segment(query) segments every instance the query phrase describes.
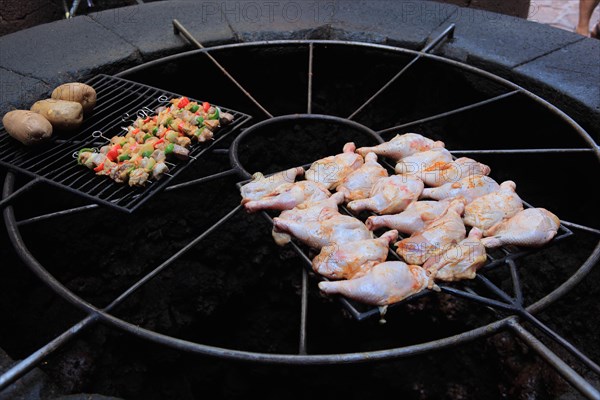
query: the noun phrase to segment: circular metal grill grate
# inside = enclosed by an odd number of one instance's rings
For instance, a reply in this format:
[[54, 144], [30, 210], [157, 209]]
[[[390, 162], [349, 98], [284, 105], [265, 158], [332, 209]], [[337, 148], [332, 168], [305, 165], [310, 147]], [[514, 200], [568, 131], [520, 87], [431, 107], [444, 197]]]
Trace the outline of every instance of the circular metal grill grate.
[[[156, 67], [186, 61], [206, 54], [220, 68], [210, 71], [215, 77], [224, 72], [249, 100], [248, 114], [267, 118], [261, 122], [252, 121], [250, 126], [226, 147], [215, 150], [215, 154], [228, 154], [231, 161], [223, 160], [224, 170], [171, 185], [167, 191], [185, 191], [208, 182], [238, 176], [238, 185], [249, 178], [250, 167], [241, 161], [241, 144], [254, 130], [281, 122], [322, 120], [359, 130], [375, 141], [388, 140], [394, 133], [402, 133], [435, 123], [452, 130], [445, 122], [457, 117], [468, 116], [514, 99], [517, 107], [522, 105], [543, 110], [541, 115], [560, 121], [565, 137], [577, 136], [584, 147], [574, 147], [456, 150], [453, 154], [485, 155], [494, 154], [535, 154], [590, 153], [600, 160], [600, 152], [591, 137], [575, 121], [545, 100], [502, 78], [459, 62], [444, 59], [429, 53], [453, 32], [449, 29], [420, 52], [382, 45], [320, 40], [266, 42], [226, 45], [184, 53], [151, 62], [121, 73], [121, 77], [139, 76]], [[576, 286], [597, 262], [600, 256], [600, 242], [591, 252], [587, 258], [568, 279], [536, 301], [526, 303], [522, 290], [518, 260], [527, 253], [509, 250], [491, 257], [491, 261], [474, 282], [443, 285], [442, 291], [492, 309], [493, 322], [446, 337], [421, 343], [370, 351], [361, 351], [332, 354], [307, 354], [307, 291], [315, 286], [306, 270], [302, 271], [301, 305], [299, 309], [300, 343], [298, 354], [281, 354], [240, 350], [185, 340], [133, 324], [113, 313], [118, 306], [158, 275], [164, 273], [175, 261], [200, 244], [210, 235], [217, 235], [241, 209], [240, 205], [221, 216], [203, 232], [175, 251], [106, 305], [92, 304], [66, 287], [34, 256], [21, 232], [22, 228], [42, 221], [60, 224], [64, 216], [99, 209], [96, 204], [87, 204], [17, 219], [15, 212], [20, 204], [9, 205], [17, 197], [26, 193], [37, 181], [15, 190], [15, 176], [10, 172], [4, 182], [3, 201], [5, 222], [13, 245], [23, 260], [35, 274], [60, 295], [87, 314], [85, 318], [0, 378], [0, 388], [9, 384], [84, 329], [100, 321], [145, 339], [184, 351], [231, 359], [271, 363], [302, 364], [323, 364], [346, 363], [391, 359], [424, 353], [463, 343], [510, 328], [554, 365], [569, 381], [588, 396], [593, 397], [597, 392], [593, 387], [519, 324], [519, 319], [529, 322], [563, 346], [597, 374], [600, 370], [595, 363], [533, 316]], [[378, 98], [385, 93], [397, 90], [396, 83], [423, 63], [463, 72], [476, 80], [475, 86], [483, 84], [495, 88], [491, 96], [483, 89], [481, 98], [474, 102], [373, 131], [355, 121], [374, 107], [381, 107]], [[329, 52], [339, 48], [356, 53], [357, 57], [366, 52], [399, 55], [408, 60], [403, 66], [345, 118], [313, 114], [316, 91], [314, 77], [319, 62], [315, 52]], [[289, 71], [290, 76], [306, 75], [306, 107], [296, 110], [297, 114], [273, 116], [263, 94], [242, 86], [216, 59], [219, 54], [237, 55], [251, 49], [254, 55], [283, 49], [309, 56], [295, 71]], [[502, 268], [509, 271], [512, 293], [508, 293], [486, 276], [487, 270]], [[571, 235], [569, 228], [599, 234], [597, 229], [562, 220], [562, 229], [557, 240]], [[355, 318], [362, 319], [378, 314], [378, 310], [358, 308], [342, 299], [343, 304]], [[290, 244], [300, 256], [310, 261], [300, 247], [294, 243]], [[319, 95], [326, 94], [333, 104], [337, 93], [320, 90]], [[434, 101], [437, 93], [427, 93], [427, 97]], [[397, 110], [382, 110], [386, 115]], [[555, 209], [556, 215], [562, 215], [560, 209]], [[537, 257], [543, 257], [543, 248]], [[268, 235], [268, 231], [256, 233]], [[249, 215], [245, 218], [260, 218]]]

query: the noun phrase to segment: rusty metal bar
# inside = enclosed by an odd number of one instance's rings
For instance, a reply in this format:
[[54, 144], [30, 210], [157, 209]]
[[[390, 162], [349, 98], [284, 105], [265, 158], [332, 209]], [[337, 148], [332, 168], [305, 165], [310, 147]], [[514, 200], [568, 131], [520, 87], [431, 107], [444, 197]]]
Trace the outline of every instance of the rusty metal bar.
[[595, 388], [564, 361], [546, 346], [538, 339], [523, 327], [514, 319], [508, 319], [508, 327], [541, 357], [555, 368], [555, 370], [559, 373], [572, 385], [588, 398], [596, 400], [600, 399], [600, 392]]
[[[205, 52], [206, 55], [221, 72], [244, 93], [248, 99], [252, 101], [262, 112], [270, 118], [274, 116], [262, 106], [240, 83], [208, 52]], [[173, 24], [176, 34], [180, 34], [184, 37], [191, 43], [195, 46], [200, 49], [205, 49], [205, 47], [198, 41], [192, 35], [177, 19], [173, 19]]]
[[[381, 130], [376, 132], [380, 135], [400, 130], [411, 126], [420, 124], [447, 117], [456, 114], [472, 110], [501, 100], [519, 93], [519, 90], [514, 90], [479, 102], [478, 102], [452, 110], [424, 118], [399, 125]], [[453, 151], [453, 153], [459, 154], [458, 151]]]
[[303, 267], [302, 272], [302, 277], [301, 300], [300, 332], [299, 345], [299, 354], [303, 355], [307, 355], [307, 349], [306, 345], [307, 339], [307, 313], [308, 305], [307, 301], [308, 295], [308, 272]]
[[411, 67], [419, 60], [423, 57], [424, 54], [430, 51], [445, 39], [452, 38], [455, 30], [455, 24], [452, 24], [442, 32], [442, 33], [426, 46], [404, 67], [375, 93], [356, 110], [346, 118], [351, 120], [377, 98], [382, 93], [386, 90]]
[[313, 73], [314, 47], [314, 43], [311, 42], [309, 45], [309, 50], [308, 73], [308, 84], [307, 107], [307, 114], [312, 114], [312, 103], [313, 81]]

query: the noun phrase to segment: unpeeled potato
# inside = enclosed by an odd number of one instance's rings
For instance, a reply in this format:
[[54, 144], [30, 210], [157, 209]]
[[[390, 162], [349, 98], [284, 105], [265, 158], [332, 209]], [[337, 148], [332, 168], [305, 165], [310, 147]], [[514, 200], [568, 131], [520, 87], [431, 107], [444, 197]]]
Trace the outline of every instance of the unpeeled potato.
[[53, 129], [52, 126], [48, 120], [39, 114], [28, 110], [13, 110], [4, 115], [2, 122], [7, 132], [14, 138], [26, 145], [34, 145], [46, 141], [51, 137]]
[[52, 99], [36, 101], [31, 107], [31, 111], [38, 113], [48, 120], [56, 131], [72, 131], [80, 127], [83, 121], [83, 110], [81, 104], [77, 102]]
[[77, 102], [82, 105], [84, 114], [87, 116], [92, 112], [96, 102], [96, 91], [91, 86], [81, 83], [73, 82], [71, 83], [66, 83], [55, 88], [51, 95], [52, 99], [71, 101]]

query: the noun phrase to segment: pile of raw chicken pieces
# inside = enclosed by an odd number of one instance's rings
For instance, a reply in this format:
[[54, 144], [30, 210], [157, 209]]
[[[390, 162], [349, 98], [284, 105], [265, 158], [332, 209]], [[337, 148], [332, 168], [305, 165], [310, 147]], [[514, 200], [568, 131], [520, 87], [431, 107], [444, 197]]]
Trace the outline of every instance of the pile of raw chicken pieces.
[[[419, 134], [407, 133], [373, 147], [356, 148], [355, 143], [346, 143], [341, 153], [315, 161], [306, 171], [300, 166], [265, 177], [262, 173], [253, 174], [253, 180], [241, 187], [242, 203], [248, 212], [278, 210], [272, 233], [276, 243], [283, 246], [293, 238], [311, 248], [316, 255], [312, 260], [313, 270], [325, 278], [318, 285], [324, 294], [339, 294], [366, 304], [384, 306], [400, 301], [427, 288], [437, 289], [436, 281], [454, 281], [474, 278], [478, 269], [487, 262], [486, 249], [509, 245], [538, 248], [553, 239], [561, 225], [557, 216], [542, 208], [524, 208], [513, 181], [498, 183], [488, 176], [491, 168], [470, 158], [454, 158], [441, 141], [434, 141]], [[395, 162], [395, 174], [390, 174], [378, 161], [379, 156]], [[387, 261], [390, 245], [403, 261]], [[340, 212], [339, 206], [344, 206], [352, 215]], [[364, 222], [356, 216], [370, 214]], [[407, 237], [399, 241], [399, 233]]]

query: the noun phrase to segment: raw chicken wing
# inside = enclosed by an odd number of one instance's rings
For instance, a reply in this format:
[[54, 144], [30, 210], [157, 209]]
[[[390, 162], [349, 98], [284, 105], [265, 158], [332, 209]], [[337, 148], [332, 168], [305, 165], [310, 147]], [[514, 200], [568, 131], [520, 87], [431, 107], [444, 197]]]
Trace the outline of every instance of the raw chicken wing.
[[286, 210], [291, 209], [305, 202], [312, 202], [328, 198], [331, 194], [323, 185], [317, 182], [307, 181], [301, 181], [293, 183], [285, 183], [278, 186], [275, 190], [259, 200], [248, 201], [244, 205], [248, 212], [253, 212], [270, 209], [275, 210]]
[[336, 212], [322, 211], [317, 221], [300, 222], [274, 218], [274, 226], [278, 231], [290, 234], [309, 246], [317, 249], [334, 244], [340, 244], [372, 238], [372, 233], [366, 227], [363, 222], [353, 217]]
[[414, 132], [401, 135], [399, 134], [389, 141], [372, 147], [363, 147], [356, 150], [356, 152], [364, 156], [369, 152], [373, 152], [381, 156], [387, 157], [396, 160], [396, 161], [415, 153], [425, 151], [434, 148], [444, 147], [444, 143], [440, 141], [434, 141]]
[[397, 239], [399, 233], [394, 230], [390, 230], [378, 238], [333, 245], [323, 247], [320, 253], [312, 261], [313, 270], [318, 273], [330, 279], [352, 279], [363, 275], [371, 269], [374, 265], [382, 263], [386, 260], [389, 250], [389, 244]]
[[372, 188], [369, 198], [352, 201], [348, 204], [348, 208], [355, 212], [359, 212], [365, 210], [369, 210], [381, 214], [390, 214], [397, 213], [404, 210], [410, 204], [418, 199], [424, 188], [423, 182], [418, 178], [411, 175], [394, 175], [389, 177], [379, 179]]
[[276, 173], [270, 176], [266, 177], [260, 172], [254, 173], [252, 181], [242, 186], [240, 190], [242, 196], [242, 200], [241, 204], [245, 204], [250, 201], [259, 200], [267, 196], [275, 190], [279, 185], [286, 183], [293, 183], [297, 176], [301, 176], [304, 172], [304, 170], [301, 166]]
[[424, 189], [422, 195], [423, 198], [431, 198], [437, 200], [439, 200], [461, 196], [465, 198], [467, 204], [471, 202], [476, 198], [495, 191], [499, 189], [499, 184], [490, 177], [482, 175], [475, 175], [466, 177], [457, 182], [452, 183], [450, 182], [438, 187]]
[[538, 247], [543, 245], [550, 241], [556, 235], [560, 225], [560, 221], [558, 217], [544, 208], [528, 208], [518, 213], [512, 217], [495, 225], [487, 231], [492, 236], [482, 239], [483, 244], [490, 249], [504, 245], [512, 245], [528, 247]]
[[391, 215], [382, 215], [370, 216], [366, 222], [366, 226], [373, 231], [385, 227], [397, 230], [403, 233], [412, 234], [425, 228], [426, 225], [446, 212], [451, 203], [450, 199], [440, 201], [418, 201], [411, 204], [402, 213]]
[[375, 265], [372, 269], [363, 276], [349, 280], [333, 281], [329, 282], [325, 281], [319, 283], [319, 287], [325, 294], [339, 294], [358, 301], [372, 305], [383, 306], [398, 302], [413, 294], [417, 293], [426, 288], [429, 279], [424, 269], [415, 265], [408, 265], [403, 262], [397, 261], [392, 261]]
[[429, 284], [429, 288], [433, 287], [433, 279], [437, 279], [445, 281], [455, 281], [463, 279], [473, 279], [476, 275], [476, 271], [486, 263], [487, 257], [485, 246], [481, 242], [483, 232], [477, 228], [473, 228], [469, 233], [468, 237], [456, 245], [451, 247], [446, 251], [435, 256], [429, 258], [423, 267], [432, 279]]
[[344, 144], [343, 153], [327, 157], [314, 162], [305, 174], [306, 179], [311, 181], [320, 182], [329, 189], [335, 189], [345, 177], [363, 165], [364, 161], [362, 157], [354, 152], [356, 148], [353, 142]]
[[[289, 220], [299, 222], [317, 221], [321, 214], [325, 210], [331, 215], [338, 211], [338, 205], [344, 201], [344, 193], [336, 193], [326, 199], [313, 202], [307, 202], [303, 203], [298, 206], [291, 209], [282, 211], [278, 218], [285, 220]], [[272, 231], [272, 235], [275, 241], [278, 245], [282, 246], [290, 242], [291, 236], [287, 233], [280, 232], [274, 227]]]
[[421, 231], [415, 233], [408, 238], [400, 241], [396, 243], [397, 249], [397, 253], [402, 256], [405, 261], [410, 264], [421, 265], [426, 262], [429, 258], [447, 250], [449, 246], [454, 245], [464, 239], [466, 235], [466, 229], [463, 223], [461, 216], [464, 210], [464, 203], [457, 199], [452, 202], [445, 214], [430, 223]]
[[465, 224], [471, 226], [476, 227], [484, 231], [487, 237], [486, 231], [498, 223], [513, 216], [523, 209], [523, 205], [522, 201], [515, 191], [517, 185], [512, 181], [505, 181], [500, 186], [499, 190], [487, 194], [477, 198], [466, 206], [463, 219]]
[[336, 190], [345, 194], [347, 201], [362, 199], [369, 197], [370, 192], [375, 183], [381, 178], [388, 176], [387, 170], [377, 162], [377, 155], [371, 152], [366, 155], [364, 164], [358, 169], [352, 172], [342, 180]]
[[470, 176], [481, 175], [488, 175], [491, 171], [490, 167], [467, 157], [462, 157], [442, 165], [434, 165], [431, 167], [421, 175], [421, 179], [429, 186], [437, 187], [449, 182], [453, 183]]

